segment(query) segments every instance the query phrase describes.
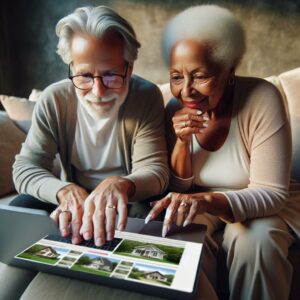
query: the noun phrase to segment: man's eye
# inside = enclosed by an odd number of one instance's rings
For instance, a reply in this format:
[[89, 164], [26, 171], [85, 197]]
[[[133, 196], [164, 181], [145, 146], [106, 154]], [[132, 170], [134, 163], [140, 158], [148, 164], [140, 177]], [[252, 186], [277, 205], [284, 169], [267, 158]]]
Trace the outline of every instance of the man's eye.
[[82, 73], [84, 74], [79, 74], [79, 75], [84, 77], [91, 78], [93, 77], [93, 74], [91, 73]]

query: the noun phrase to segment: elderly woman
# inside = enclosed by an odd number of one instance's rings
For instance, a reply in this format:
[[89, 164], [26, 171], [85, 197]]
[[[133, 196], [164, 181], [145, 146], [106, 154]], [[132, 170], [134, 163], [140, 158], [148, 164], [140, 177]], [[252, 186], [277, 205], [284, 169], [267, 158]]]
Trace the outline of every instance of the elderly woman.
[[[238, 20], [226, 9], [212, 5], [204, 5], [189, 8], [176, 16], [167, 26], [163, 39], [164, 54], [169, 66], [171, 91], [175, 98], [170, 101], [166, 109], [169, 117], [168, 136], [170, 151], [170, 164], [172, 172], [171, 191], [166, 197], [157, 202], [147, 217], [146, 222], [155, 219], [159, 213], [166, 209], [163, 231], [163, 237], [167, 234], [172, 222], [185, 226], [193, 222], [206, 224], [208, 228], [208, 238], [212, 252], [214, 244], [210, 235], [224, 225], [224, 238], [222, 246], [227, 253], [227, 266], [229, 270], [230, 299], [288, 299], [292, 275], [292, 268], [287, 258], [289, 246], [296, 240], [295, 232], [299, 236], [299, 198], [297, 206], [289, 197], [289, 185], [291, 150], [291, 141], [289, 124], [282, 100], [275, 87], [262, 79], [236, 76], [235, 71], [244, 53], [245, 47], [245, 37], [243, 29]], [[211, 261], [204, 263], [204, 270], [211, 285], [215, 287], [215, 264]], [[293, 204], [297, 212], [290, 209]]]

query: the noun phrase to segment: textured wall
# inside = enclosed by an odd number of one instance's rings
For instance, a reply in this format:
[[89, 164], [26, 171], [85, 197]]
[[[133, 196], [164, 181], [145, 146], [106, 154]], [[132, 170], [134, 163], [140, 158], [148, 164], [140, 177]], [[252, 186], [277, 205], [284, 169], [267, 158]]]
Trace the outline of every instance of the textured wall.
[[[94, 1], [54, 0], [42, 1], [38, 0], [24, 1], [17, 1], [1, 0], [1, 14], [6, 16], [5, 26], [9, 29], [6, 43], [6, 51], [1, 51], [0, 63], [4, 61], [7, 66], [9, 61], [11, 77], [5, 77], [3, 68], [1, 66], [1, 78], [6, 78], [6, 86], [0, 85], [0, 93], [4, 91], [21, 96], [27, 96], [33, 87], [41, 89], [45, 88], [48, 84], [66, 77], [67, 69], [55, 52], [57, 41], [55, 33], [55, 25], [60, 18], [71, 12], [78, 6], [107, 4], [112, 7], [132, 23], [142, 44], [138, 60], [135, 66], [135, 72], [159, 84], [168, 80], [168, 73], [161, 58], [160, 45], [160, 37], [165, 23], [179, 11], [191, 5], [209, 2], [199, 1], [168, 0], [160, 1], [135, 1], [131, 0], [115, 1]], [[283, 1], [275, 0], [233, 0], [229, 1], [214, 1], [212, 2], [230, 8], [243, 23], [247, 33], [247, 53], [238, 70], [239, 74], [265, 77], [282, 72], [300, 66], [300, 0], [287, 0]]]

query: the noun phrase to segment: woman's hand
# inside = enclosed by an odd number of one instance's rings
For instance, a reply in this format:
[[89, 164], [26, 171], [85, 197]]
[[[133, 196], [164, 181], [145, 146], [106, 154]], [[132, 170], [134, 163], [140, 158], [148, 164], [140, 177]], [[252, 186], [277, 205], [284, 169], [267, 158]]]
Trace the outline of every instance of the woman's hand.
[[173, 222], [176, 222], [177, 226], [186, 226], [192, 223], [197, 214], [202, 214], [206, 212], [216, 216], [221, 217], [232, 222], [233, 218], [232, 210], [226, 198], [223, 194], [217, 193], [207, 193], [187, 194], [183, 194], [171, 192], [161, 200], [157, 201], [145, 220], [145, 224], [154, 219], [166, 208], [166, 212], [163, 225], [162, 236], [165, 237], [170, 229]]
[[201, 133], [208, 127], [208, 123], [209, 117], [202, 115], [202, 111], [185, 107], [176, 112], [172, 118], [173, 126], [176, 135], [178, 139], [182, 142], [188, 143], [191, 140], [192, 134], [197, 134]]
[[57, 194], [57, 198], [59, 203], [58, 207], [52, 212], [50, 216], [55, 222], [59, 227], [61, 233], [64, 238], [70, 234], [70, 224], [72, 231], [72, 243], [77, 244], [81, 243], [82, 239], [79, 232], [82, 224], [82, 220], [83, 212], [84, 202], [88, 195], [87, 191], [81, 187], [75, 184], [70, 184], [61, 189]]

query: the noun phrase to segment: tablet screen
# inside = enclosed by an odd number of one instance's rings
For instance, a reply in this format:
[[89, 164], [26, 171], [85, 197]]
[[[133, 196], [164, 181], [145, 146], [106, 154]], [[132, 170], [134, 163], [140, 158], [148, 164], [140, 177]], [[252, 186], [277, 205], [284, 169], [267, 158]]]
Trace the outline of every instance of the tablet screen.
[[62, 237], [50, 235], [45, 237], [15, 256], [16, 259], [19, 259], [61, 268], [67, 268], [78, 272], [82, 272], [100, 276], [111, 277], [143, 284], [153, 286], [157, 286], [189, 293], [193, 291], [194, 284], [199, 264], [203, 244], [199, 243], [163, 238], [140, 234], [116, 231], [114, 240], [105, 244], [103, 248], [96, 247], [92, 242], [86, 246], [73, 244], [64, 242]]

